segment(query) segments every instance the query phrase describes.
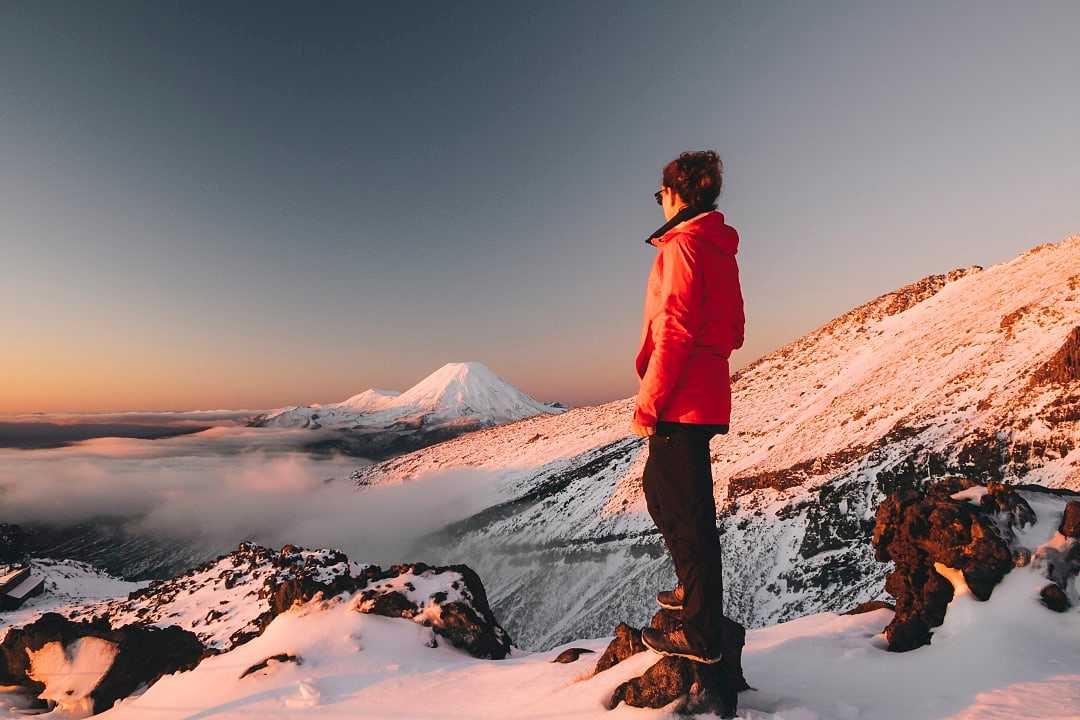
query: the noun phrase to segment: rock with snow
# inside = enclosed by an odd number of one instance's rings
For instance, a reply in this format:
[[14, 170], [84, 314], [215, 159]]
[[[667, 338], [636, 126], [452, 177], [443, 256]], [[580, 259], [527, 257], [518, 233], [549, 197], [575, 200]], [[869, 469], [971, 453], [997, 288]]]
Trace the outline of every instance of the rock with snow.
[[351, 562], [344, 553], [330, 549], [308, 550], [287, 545], [279, 551], [244, 542], [236, 550], [170, 579], [153, 581], [122, 598], [97, 602], [69, 609], [64, 613], [74, 619], [104, 618], [114, 626], [133, 624], [162, 626], [177, 625], [196, 634], [211, 652], [225, 651], [258, 635], [273, 618], [297, 602], [305, 602], [318, 593], [329, 595], [353, 591], [366, 566]]
[[62, 609], [69, 618], [106, 620], [116, 627], [134, 624], [162, 627], [176, 625], [194, 633], [211, 653], [226, 652], [259, 636], [276, 616], [317, 597], [356, 596], [356, 611], [406, 619], [431, 628], [434, 633], [474, 656], [498, 659], [510, 655], [511, 638], [499, 624], [489, 605], [484, 587], [478, 575], [466, 565], [433, 566], [423, 563], [401, 564], [387, 568], [351, 561], [342, 551], [333, 549], [308, 549], [287, 545], [278, 550], [244, 542], [234, 551], [169, 580], [154, 581], [122, 597]]
[[[725, 618], [723, 660], [714, 664], [701, 664], [681, 657], [663, 656], [642, 673], [623, 682], [616, 687], [604, 705], [611, 710], [621, 703], [636, 707], [660, 708], [670, 705], [678, 711], [690, 713], [715, 712], [722, 717], [733, 717], [737, 707], [738, 693], [749, 688], [743, 675], [742, 651], [745, 640], [745, 630], [740, 624]], [[594, 674], [604, 672], [638, 653], [649, 652], [642, 643], [640, 630], [621, 623], [615, 629], [615, 635], [594, 669]], [[681, 629], [682, 623], [679, 613], [660, 609], [650, 621], [650, 627], [669, 632]]]
[[[179, 720], [201, 717], [229, 720], [286, 715], [295, 720], [351, 720], [358, 717], [500, 720], [563, 717], [596, 720], [633, 715], [665, 716], [680, 708], [693, 713], [693, 671], [641, 648], [624, 647], [620, 660], [599, 673], [584, 672], [581, 663], [551, 663], [552, 656], [570, 648], [601, 652], [617, 638], [578, 639], [549, 653], [516, 649], [513, 662], [476, 658], [447, 642], [431, 643], [432, 629], [410, 619], [358, 612], [362, 593], [343, 594], [295, 605], [273, 618], [261, 634], [227, 651], [206, 656], [193, 670], [165, 675], [141, 692], [137, 690], [100, 715], [101, 720]], [[1080, 701], [1080, 678], [1070, 669], [1080, 666], [1080, 610], [1052, 614], [1035, 600], [1046, 581], [1040, 548], [1062, 544], [1058, 533], [1065, 497], [1021, 490], [1039, 520], [1015, 533], [1014, 543], [1033, 550], [1031, 563], [1007, 573], [986, 602], [975, 599], [959, 572], [946, 572], [955, 596], [931, 644], [914, 653], [888, 653], [881, 629], [891, 615], [887, 608], [849, 616], [827, 612], [748, 631], [741, 661], [757, 689], [738, 695], [740, 715], [757, 720], [872, 718], [876, 720], [971, 720], [998, 717], [1020, 720], [1073, 716]], [[110, 649], [95, 642], [42, 656], [41, 669], [56, 693], [78, 692], [99, 677]], [[654, 711], [605, 707], [617, 693], [654, 704], [665, 686], [687, 691]], [[0, 688], [0, 718], [34, 711], [8, 688]], [[53, 672], [56, 667], [80, 670], [78, 675]], [[428, 591], [406, 574], [418, 593]]]
[[593, 673], [599, 673], [604, 671], [633, 655], [647, 650], [641, 640], [641, 630], [621, 622], [614, 628], [614, 636], [598, 660]]
[[503, 659], [511, 653], [511, 639], [497, 621], [488, 603], [483, 584], [478, 575], [465, 565], [433, 567], [423, 563], [397, 564], [384, 571], [376, 566], [366, 574], [368, 586], [359, 592], [358, 612], [405, 618], [432, 628], [436, 634], [449, 640], [451, 644], [478, 658]]
[[163, 675], [194, 668], [204, 654], [204, 647], [195, 635], [178, 627], [156, 628], [135, 625], [113, 628], [106, 621], [74, 622], [56, 613], [46, 613], [32, 623], [9, 631], [0, 645], [0, 685], [21, 686], [63, 713], [100, 713], [138, 688], [151, 685]]
[[[1076, 539], [1067, 537], [1058, 530], [1050, 541], [1033, 548], [1024, 545], [1025, 532], [1040, 522], [1033, 505], [1037, 496], [1042, 513], [1061, 517], [1057, 527], [1067, 526], [1073, 500], [1031, 485], [1022, 490], [996, 482], [982, 487], [965, 478], [946, 478], [931, 482], [920, 488], [908, 488], [890, 494], [878, 508], [872, 540], [879, 562], [893, 562], [894, 568], [886, 578], [885, 589], [896, 598], [896, 613], [885, 631], [889, 651], [908, 651], [930, 643], [934, 628], [943, 624], [958, 581], [979, 601], [989, 600], [995, 588], [1014, 566], [1030, 564], [1052, 581], [1039, 592], [1042, 603], [1061, 613], [1070, 606], [1068, 591], [1080, 568]], [[949, 574], [958, 575], [961, 581], [950, 579]]]
[[[935, 476], [1080, 489], [1080, 383], [1074, 371], [1080, 313], [1080, 239], [1080, 235], [1056, 244], [1040, 246], [1006, 263], [930, 276], [868, 302], [742, 369], [734, 376], [731, 432], [712, 439], [711, 456], [725, 573], [726, 613], [749, 628], [826, 610], [843, 611], [865, 601], [882, 600], [887, 565], [876, 562], [870, 540], [877, 506], [889, 493]], [[603, 635], [622, 619], [640, 627], [653, 615], [652, 596], [673, 574], [667, 551], [646, 510], [640, 482], [646, 455], [645, 443], [627, 433], [633, 401], [628, 399], [485, 429], [356, 470], [354, 477], [360, 486], [417, 481], [441, 471], [474, 469], [498, 501], [423, 540], [422, 548], [437, 548], [433, 562], [464, 558], [484, 577], [495, 612], [522, 647], [545, 649], [579, 638]], [[536, 594], [540, 585], [564, 588], [564, 592]]]

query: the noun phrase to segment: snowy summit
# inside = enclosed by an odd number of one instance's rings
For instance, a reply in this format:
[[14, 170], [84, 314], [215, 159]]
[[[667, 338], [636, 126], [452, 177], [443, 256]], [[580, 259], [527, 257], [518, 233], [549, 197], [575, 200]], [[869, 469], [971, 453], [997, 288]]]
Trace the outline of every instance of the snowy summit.
[[251, 425], [364, 431], [397, 428], [443, 428], [448, 426], [479, 427], [502, 424], [542, 414], [558, 414], [564, 409], [537, 401], [501, 378], [481, 362], [472, 361], [447, 363], [404, 392], [369, 389], [338, 403], [284, 408], [254, 418]]

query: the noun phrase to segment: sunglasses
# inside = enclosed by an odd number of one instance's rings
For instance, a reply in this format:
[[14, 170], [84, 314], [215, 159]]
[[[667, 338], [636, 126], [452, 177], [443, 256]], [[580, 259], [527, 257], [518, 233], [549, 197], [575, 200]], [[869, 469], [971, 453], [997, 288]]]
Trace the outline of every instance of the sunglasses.
[[654, 193], [654, 197], [658, 205], [662, 205], [662, 190], [659, 190]]

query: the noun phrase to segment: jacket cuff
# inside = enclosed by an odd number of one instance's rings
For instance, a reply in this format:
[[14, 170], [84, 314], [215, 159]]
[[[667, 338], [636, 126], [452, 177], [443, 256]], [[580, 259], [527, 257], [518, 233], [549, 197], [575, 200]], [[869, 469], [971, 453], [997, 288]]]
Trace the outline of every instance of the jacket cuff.
[[654, 427], [657, 422], [657, 418], [646, 412], [639, 406], [635, 406], [634, 419], [640, 425], [648, 427]]

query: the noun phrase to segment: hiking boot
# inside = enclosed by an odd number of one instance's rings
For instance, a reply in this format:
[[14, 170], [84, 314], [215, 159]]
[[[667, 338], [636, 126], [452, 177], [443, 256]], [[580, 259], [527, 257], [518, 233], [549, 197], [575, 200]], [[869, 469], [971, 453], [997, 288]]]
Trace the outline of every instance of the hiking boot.
[[712, 664], [719, 662], [722, 658], [721, 654], [713, 655], [690, 644], [681, 628], [667, 633], [653, 628], [643, 628], [641, 632], [642, 643], [649, 649], [661, 654], [683, 657], [699, 663]]
[[660, 607], [669, 610], [682, 610], [684, 606], [685, 594], [685, 587], [679, 583], [674, 590], [668, 590], [662, 591], [657, 594], [657, 602]]

